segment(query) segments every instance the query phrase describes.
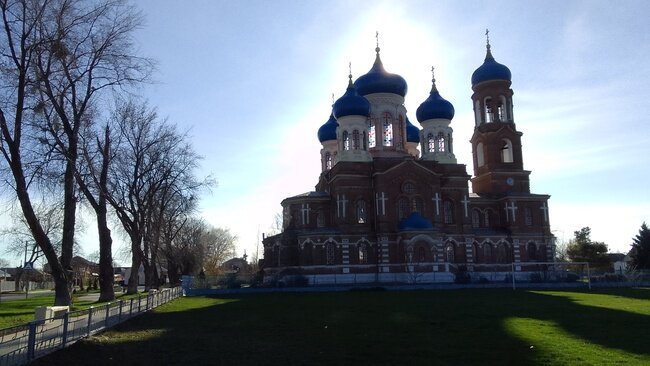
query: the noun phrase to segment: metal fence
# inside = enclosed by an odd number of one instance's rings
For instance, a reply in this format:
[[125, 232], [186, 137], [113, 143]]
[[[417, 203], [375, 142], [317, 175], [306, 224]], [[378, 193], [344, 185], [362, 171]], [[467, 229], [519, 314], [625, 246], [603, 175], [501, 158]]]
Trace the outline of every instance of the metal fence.
[[24, 365], [35, 359], [65, 347], [83, 338], [116, 325], [124, 321], [182, 296], [182, 287], [176, 287], [153, 292], [126, 300], [120, 300], [78, 311], [68, 312], [56, 317], [42, 320], [37, 320], [24, 324], [0, 330], [0, 366]]

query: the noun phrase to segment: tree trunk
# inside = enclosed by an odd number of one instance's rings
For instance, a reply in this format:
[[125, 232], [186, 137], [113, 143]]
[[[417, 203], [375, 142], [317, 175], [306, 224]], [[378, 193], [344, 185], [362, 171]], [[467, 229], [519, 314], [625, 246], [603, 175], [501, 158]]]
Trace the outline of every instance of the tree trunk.
[[97, 220], [99, 236], [100, 255], [99, 262], [99, 276], [100, 294], [99, 301], [101, 302], [115, 300], [114, 285], [114, 274], [112, 260], [112, 241], [111, 232], [107, 225], [106, 206], [102, 208], [104, 209], [97, 212]]

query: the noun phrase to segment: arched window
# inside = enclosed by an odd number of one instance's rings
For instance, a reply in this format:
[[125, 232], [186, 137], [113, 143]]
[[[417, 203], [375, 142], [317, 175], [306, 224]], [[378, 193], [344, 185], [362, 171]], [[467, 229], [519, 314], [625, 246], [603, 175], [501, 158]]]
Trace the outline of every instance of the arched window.
[[326, 152], [325, 155], [325, 169], [328, 170], [332, 168], [332, 156], [330, 152]]
[[401, 197], [398, 202], [398, 219], [402, 219], [406, 217], [410, 214], [409, 199], [406, 197]]
[[387, 112], [382, 113], [383, 131], [383, 146], [392, 146], [393, 144], [393, 119], [391, 114]]
[[490, 209], [486, 209], [484, 213], [484, 226], [486, 227], [490, 227], [490, 221], [491, 223], [490, 216], [492, 215], [492, 211]]
[[502, 141], [501, 156], [501, 161], [504, 163], [511, 163], [514, 161], [513, 158], [513, 150], [512, 143], [511, 141], [507, 139], [503, 139]]
[[498, 116], [500, 121], [504, 122], [509, 120], [507, 113], [507, 107], [506, 100], [505, 96], [502, 95], [498, 98], [500, 99], [500, 103], [498, 107]]
[[525, 225], [528, 226], [532, 226], [533, 224], [532, 211], [530, 207], [525, 207], [524, 209], [525, 221]]
[[372, 121], [371, 121], [369, 126], [368, 139], [369, 148], [374, 148], [376, 145], [376, 138], [375, 123]]
[[447, 137], [446, 143], [447, 149], [450, 153], [453, 153], [453, 140], [451, 134], [448, 134]]
[[498, 263], [508, 263], [510, 262], [509, 249], [506, 244], [502, 242], [497, 246], [496, 261]]
[[325, 218], [324, 214], [322, 210], [319, 210], [317, 214], [317, 226], [320, 227], [324, 227], [325, 225]]
[[423, 202], [421, 198], [419, 197], [414, 197], [412, 200], [412, 212], [417, 212], [421, 214], [423, 211]]
[[363, 150], [366, 151], [367, 149], [367, 140], [365, 131], [364, 130], [363, 137]]
[[492, 100], [490, 97], [486, 97], [484, 101], [485, 111], [485, 119], [487, 123], [493, 122], [494, 120], [493, 112], [492, 107]]
[[531, 242], [527, 244], [527, 249], [529, 261], [536, 261], [537, 259], [537, 251], [536, 244], [532, 242]]
[[360, 139], [360, 135], [358, 130], [354, 130], [352, 135], [353, 137], [353, 148], [354, 150], [358, 150], [361, 148]]
[[445, 200], [443, 203], [443, 207], [444, 223], [447, 224], [452, 224], [453, 222], [453, 215], [454, 217], [453, 210], [453, 205], [451, 201]]
[[426, 262], [426, 249], [422, 246], [421, 246], [418, 248], [417, 259], [419, 263]]
[[475, 228], [479, 228], [480, 226], [480, 212], [477, 210], [472, 210], [472, 226]]
[[435, 150], [435, 140], [432, 133], [429, 133], [427, 137], [427, 152], [434, 152]]
[[476, 147], [477, 165], [479, 167], [483, 166], [485, 164], [484, 151], [484, 146], [482, 142], [479, 142]]
[[326, 264], [329, 265], [333, 265], [335, 262], [335, 256], [336, 258], [335, 252], [336, 246], [333, 242], [329, 242], [325, 244], [326, 250]]
[[399, 131], [398, 148], [403, 148], [405, 140], [406, 140], [406, 130], [404, 127], [403, 115], [399, 115], [398, 119], [399, 121]]
[[359, 264], [367, 264], [368, 258], [367, 248], [367, 244], [366, 243], [362, 243], [358, 245], [358, 250]]
[[481, 114], [481, 110], [479, 101], [477, 100], [474, 105], [475, 121], [475, 125], [477, 126], [481, 124], [482, 124], [483, 120]]
[[450, 263], [454, 263], [455, 261], [455, 247], [453, 243], [451, 243], [447, 245], [446, 250], [446, 261]]
[[445, 138], [443, 133], [441, 131], [436, 138], [437, 146], [437, 151], [440, 152], [444, 152], [446, 151], [445, 144]]
[[492, 258], [492, 244], [490, 243], [485, 243], [483, 246], [483, 250], [484, 262], [487, 263], [492, 263], [493, 259]]
[[367, 221], [367, 214], [366, 205], [365, 201], [361, 200], [360, 200], [356, 202], [356, 206], [357, 222], [361, 224], [368, 222]]
[[350, 142], [349, 135], [347, 131], [343, 131], [342, 137], [343, 139], [343, 149], [346, 150], [350, 150]]

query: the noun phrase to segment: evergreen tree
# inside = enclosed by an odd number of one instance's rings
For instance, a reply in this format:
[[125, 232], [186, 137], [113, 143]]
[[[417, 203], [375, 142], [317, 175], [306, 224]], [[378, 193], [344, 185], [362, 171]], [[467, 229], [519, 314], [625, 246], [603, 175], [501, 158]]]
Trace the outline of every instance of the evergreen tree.
[[633, 240], [632, 248], [630, 254], [632, 261], [631, 263], [634, 268], [639, 269], [650, 269], [650, 230], [644, 221], [639, 232], [639, 233]]
[[608, 249], [607, 245], [602, 242], [595, 242], [590, 239], [590, 233], [591, 229], [589, 227], [585, 227], [580, 230], [574, 232], [575, 237], [567, 245], [566, 254], [572, 262], [588, 262], [591, 267], [595, 268], [608, 270], [611, 269], [611, 262], [607, 255]]

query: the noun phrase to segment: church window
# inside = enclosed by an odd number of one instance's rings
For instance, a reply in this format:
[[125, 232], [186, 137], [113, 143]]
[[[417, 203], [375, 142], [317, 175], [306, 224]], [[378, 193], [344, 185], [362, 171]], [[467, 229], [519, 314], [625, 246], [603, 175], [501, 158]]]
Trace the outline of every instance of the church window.
[[480, 226], [480, 212], [477, 210], [472, 210], [472, 226], [475, 228], [479, 228]]
[[439, 133], [436, 139], [437, 145], [437, 151], [440, 152], [445, 152], [445, 140], [443, 132]]
[[429, 133], [427, 137], [427, 141], [428, 145], [427, 148], [427, 152], [434, 152], [435, 150], [435, 141], [433, 135], [434, 134]]
[[527, 249], [529, 261], [536, 261], [537, 259], [537, 252], [535, 243], [530, 242], [527, 246]]
[[482, 124], [481, 108], [480, 107], [479, 101], [475, 101], [474, 107], [475, 119], [475, 125], [478, 126], [478, 125]]
[[347, 131], [343, 131], [342, 138], [343, 136], [343, 149], [346, 150], [350, 150], [350, 142], [349, 135]]
[[497, 120], [500, 121], [505, 121], [505, 113], [504, 106], [500, 104], [500, 105], [497, 106]]
[[365, 152], [367, 149], [367, 137], [365, 132], [364, 130], [363, 137], [363, 143], [362, 147]]
[[486, 243], [485, 245], [484, 243], [483, 250], [484, 262], [487, 263], [492, 263], [492, 246], [490, 243]]
[[415, 185], [411, 182], [405, 182], [402, 186], [402, 192], [406, 194], [413, 194], [415, 191]]
[[405, 197], [401, 197], [398, 202], [398, 219], [402, 219], [406, 217], [410, 214], [409, 209], [410, 209], [409, 204], [409, 199]]
[[451, 243], [447, 245], [446, 250], [446, 261], [449, 263], [454, 263], [454, 244]]
[[499, 99], [500, 99], [500, 103], [498, 107], [498, 114], [499, 120], [504, 122], [508, 120], [506, 105], [507, 105], [505, 96], [501, 95]]
[[499, 263], [508, 263], [508, 249], [505, 243], [500, 243], [497, 248], [497, 255], [496, 262]]
[[482, 142], [479, 142], [476, 147], [477, 166], [480, 167], [484, 165], [485, 165], [484, 152], [484, 147]]
[[365, 201], [361, 200], [358, 200], [356, 204], [357, 218], [357, 222], [361, 224], [366, 223], [367, 221], [367, 214], [366, 205]]
[[443, 204], [444, 223], [447, 224], [452, 224], [453, 222], [453, 205], [451, 201], [446, 200]]
[[361, 148], [360, 143], [360, 135], [358, 130], [354, 130], [352, 134], [353, 138], [353, 148], [354, 150], [358, 150]]
[[424, 247], [420, 246], [418, 249], [417, 258], [418, 262], [426, 262], [426, 250]]
[[330, 152], [326, 152], [325, 155], [325, 169], [328, 170], [332, 168], [332, 156]]
[[317, 216], [317, 226], [320, 227], [324, 227], [325, 225], [325, 219], [324, 214], [322, 210], [319, 210]]
[[417, 212], [421, 214], [423, 211], [423, 203], [422, 199], [418, 197], [414, 197], [412, 200], [412, 212]]
[[392, 117], [390, 113], [386, 112], [382, 114], [383, 126], [383, 146], [392, 146], [393, 144], [393, 132]]
[[404, 123], [402, 115], [399, 115], [399, 131], [400, 131], [399, 135], [400, 137], [398, 141], [398, 148], [403, 148], [404, 143], [406, 134], [406, 130], [404, 127]]
[[303, 204], [301, 210], [302, 225], [304, 226], [309, 224], [309, 217], [310, 211], [309, 204]]
[[490, 97], [486, 97], [484, 101], [485, 109], [485, 119], [487, 123], [493, 122], [494, 120], [493, 112], [492, 107], [492, 100]]
[[511, 141], [507, 139], [503, 139], [502, 141], [501, 156], [501, 161], [504, 163], [511, 163], [514, 161], [513, 158], [513, 150], [512, 143]]
[[368, 140], [369, 148], [374, 148], [376, 145], [376, 137], [375, 124], [374, 122], [370, 122], [370, 125], [368, 135]]
[[333, 265], [335, 262], [335, 244], [331, 242], [327, 242], [329, 243], [326, 243], [326, 264], [329, 265]]
[[532, 226], [533, 222], [532, 215], [532, 211], [529, 206], [524, 208], [525, 221], [525, 225], [528, 226]]
[[484, 215], [484, 226], [486, 227], [490, 227], [490, 220], [491, 210], [487, 209], [489, 210], [485, 210]]
[[363, 243], [361, 244], [359, 244], [358, 251], [359, 260], [359, 264], [367, 264], [368, 258], [367, 248], [367, 244]]

